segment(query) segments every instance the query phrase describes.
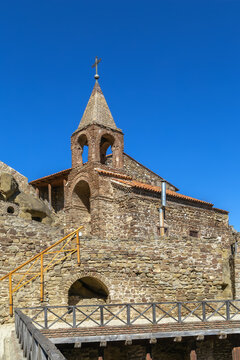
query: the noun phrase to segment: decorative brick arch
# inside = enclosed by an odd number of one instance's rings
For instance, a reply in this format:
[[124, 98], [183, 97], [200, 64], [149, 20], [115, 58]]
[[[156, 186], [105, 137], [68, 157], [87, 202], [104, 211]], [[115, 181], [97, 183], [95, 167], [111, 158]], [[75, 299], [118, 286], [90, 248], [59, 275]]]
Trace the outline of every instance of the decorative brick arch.
[[83, 156], [82, 158], [84, 148], [85, 146], [89, 147], [90, 145], [89, 139], [89, 135], [86, 131], [84, 132], [83, 132], [77, 136], [73, 137], [72, 142], [71, 148], [72, 150], [72, 163], [73, 167], [80, 166], [84, 165], [83, 164]]
[[114, 136], [113, 135], [106, 132], [102, 134], [99, 140], [100, 161], [103, 164], [107, 163], [106, 162], [106, 154], [109, 147], [113, 148], [112, 149], [113, 157], [114, 158], [115, 149], [114, 146], [116, 142], [116, 140]]
[[81, 173], [75, 177], [69, 184], [68, 191], [68, 203], [71, 204], [71, 201], [72, 195], [77, 184], [81, 181], [85, 181], [89, 186], [91, 194], [92, 192], [92, 184], [88, 173]]
[[[96, 145], [99, 153], [99, 162], [104, 163], [105, 163], [104, 159], [106, 154], [107, 149], [110, 145], [112, 148], [112, 167], [115, 168], [121, 168], [123, 165], [123, 134], [118, 132], [106, 129], [101, 129], [98, 134], [96, 141]], [[105, 142], [102, 141], [103, 138], [105, 138]], [[106, 149], [103, 147], [107, 147]]]

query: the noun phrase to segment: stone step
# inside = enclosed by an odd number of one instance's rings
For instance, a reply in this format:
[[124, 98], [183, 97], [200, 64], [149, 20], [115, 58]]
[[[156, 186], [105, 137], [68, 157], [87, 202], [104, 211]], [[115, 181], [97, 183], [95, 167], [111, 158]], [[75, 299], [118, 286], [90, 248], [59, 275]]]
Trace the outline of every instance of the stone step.
[[23, 356], [23, 352], [19, 344], [15, 331], [12, 331], [10, 337], [5, 338], [4, 341], [4, 352], [2, 360], [23, 360], [27, 359]]

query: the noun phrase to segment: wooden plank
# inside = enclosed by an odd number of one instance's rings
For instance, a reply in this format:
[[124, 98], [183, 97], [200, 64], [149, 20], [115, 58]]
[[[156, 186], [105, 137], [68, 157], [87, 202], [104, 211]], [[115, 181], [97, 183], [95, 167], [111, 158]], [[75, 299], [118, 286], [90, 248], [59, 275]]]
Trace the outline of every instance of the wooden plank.
[[[174, 338], [178, 336], [187, 337], [195, 337], [201, 335], [209, 336], [214, 335], [218, 335], [222, 332], [218, 329], [210, 329], [206, 330], [199, 331], [199, 330], [190, 331], [168, 332], [161, 332], [151, 333], [153, 332], [145, 333], [119, 334], [100, 335], [90, 336], [87, 335], [83, 336], [78, 336], [77, 334], [73, 337], [71, 334], [68, 338], [67, 332], [61, 337], [52, 337], [46, 333], [46, 336], [50, 339], [52, 343], [56, 344], [67, 343], [74, 343], [77, 341], [84, 343], [98, 342], [105, 341], [126, 341], [127, 339], [136, 340], [142, 340], [140, 339], [150, 340], [154, 335], [156, 339], [170, 338]], [[232, 334], [240, 334], [240, 327], [235, 329], [224, 329], [225, 333]]]
[[66, 188], [67, 180], [65, 179], [63, 179], [63, 193], [64, 199], [63, 200], [64, 208], [66, 205], [66, 191], [67, 193]]
[[48, 185], [48, 198], [50, 206], [52, 205], [52, 187], [50, 183]]

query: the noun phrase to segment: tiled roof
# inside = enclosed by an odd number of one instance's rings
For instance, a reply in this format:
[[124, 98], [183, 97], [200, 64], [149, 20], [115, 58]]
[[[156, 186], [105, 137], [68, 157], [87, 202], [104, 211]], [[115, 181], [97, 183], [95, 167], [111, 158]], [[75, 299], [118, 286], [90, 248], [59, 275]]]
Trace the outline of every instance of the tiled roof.
[[[130, 180], [128, 181], [119, 179], [118, 182], [131, 186], [138, 189], [142, 189], [148, 191], [159, 193], [161, 193], [161, 187], [157, 186], [155, 186], [139, 182], [134, 180]], [[214, 204], [204, 201], [194, 198], [181, 194], [171, 190], [167, 189], [166, 192], [168, 196], [185, 200], [192, 202], [203, 204], [207, 205], [212, 207], [213, 205]]]
[[47, 176], [34, 180], [28, 183], [31, 185], [36, 185], [37, 183], [46, 181], [50, 180], [54, 178], [60, 177], [66, 175], [70, 174], [71, 168], [68, 169], [64, 170], [61, 171]]
[[225, 210], [213, 207], [215, 208], [212, 209], [218, 212], [228, 214], [229, 212]]
[[99, 173], [103, 175], [105, 175], [115, 177], [122, 179], [132, 180], [131, 179], [133, 178], [129, 176], [121, 173], [115, 173], [115, 172], [102, 169], [98, 168], [93, 169], [95, 170]]

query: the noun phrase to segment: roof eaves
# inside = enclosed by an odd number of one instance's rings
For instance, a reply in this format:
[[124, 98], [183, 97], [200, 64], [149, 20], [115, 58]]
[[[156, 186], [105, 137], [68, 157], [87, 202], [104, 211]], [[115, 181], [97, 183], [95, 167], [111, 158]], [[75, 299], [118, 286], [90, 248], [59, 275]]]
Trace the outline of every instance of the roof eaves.
[[124, 174], [116, 173], [112, 171], [105, 170], [105, 169], [96, 168], [93, 170], [95, 170], [101, 174], [102, 175], [110, 176], [122, 179], [130, 180], [133, 178], [129, 176]]
[[62, 176], [67, 175], [70, 173], [71, 169], [71, 168], [67, 169], [61, 171], [44, 177], [34, 180], [28, 183], [31, 185], [37, 184], [38, 182], [42, 182], [47, 180], [51, 180], [52, 178], [61, 176], [62, 174]]
[[[137, 188], [152, 192], [161, 193], [161, 187], [155, 186], [150, 185], [138, 182], [134, 180], [125, 182], [127, 181], [123, 180], [117, 180], [122, 183], [126, 183], [131, 186]], [[201, 200], [197, 199], [181, 194], [178, 193], [171, 190], [166, 190], [167, 196], [173, 197], [188, 201], [198, 203], [204, 204], [212, 207], [213, 205], [214, 204]]]

